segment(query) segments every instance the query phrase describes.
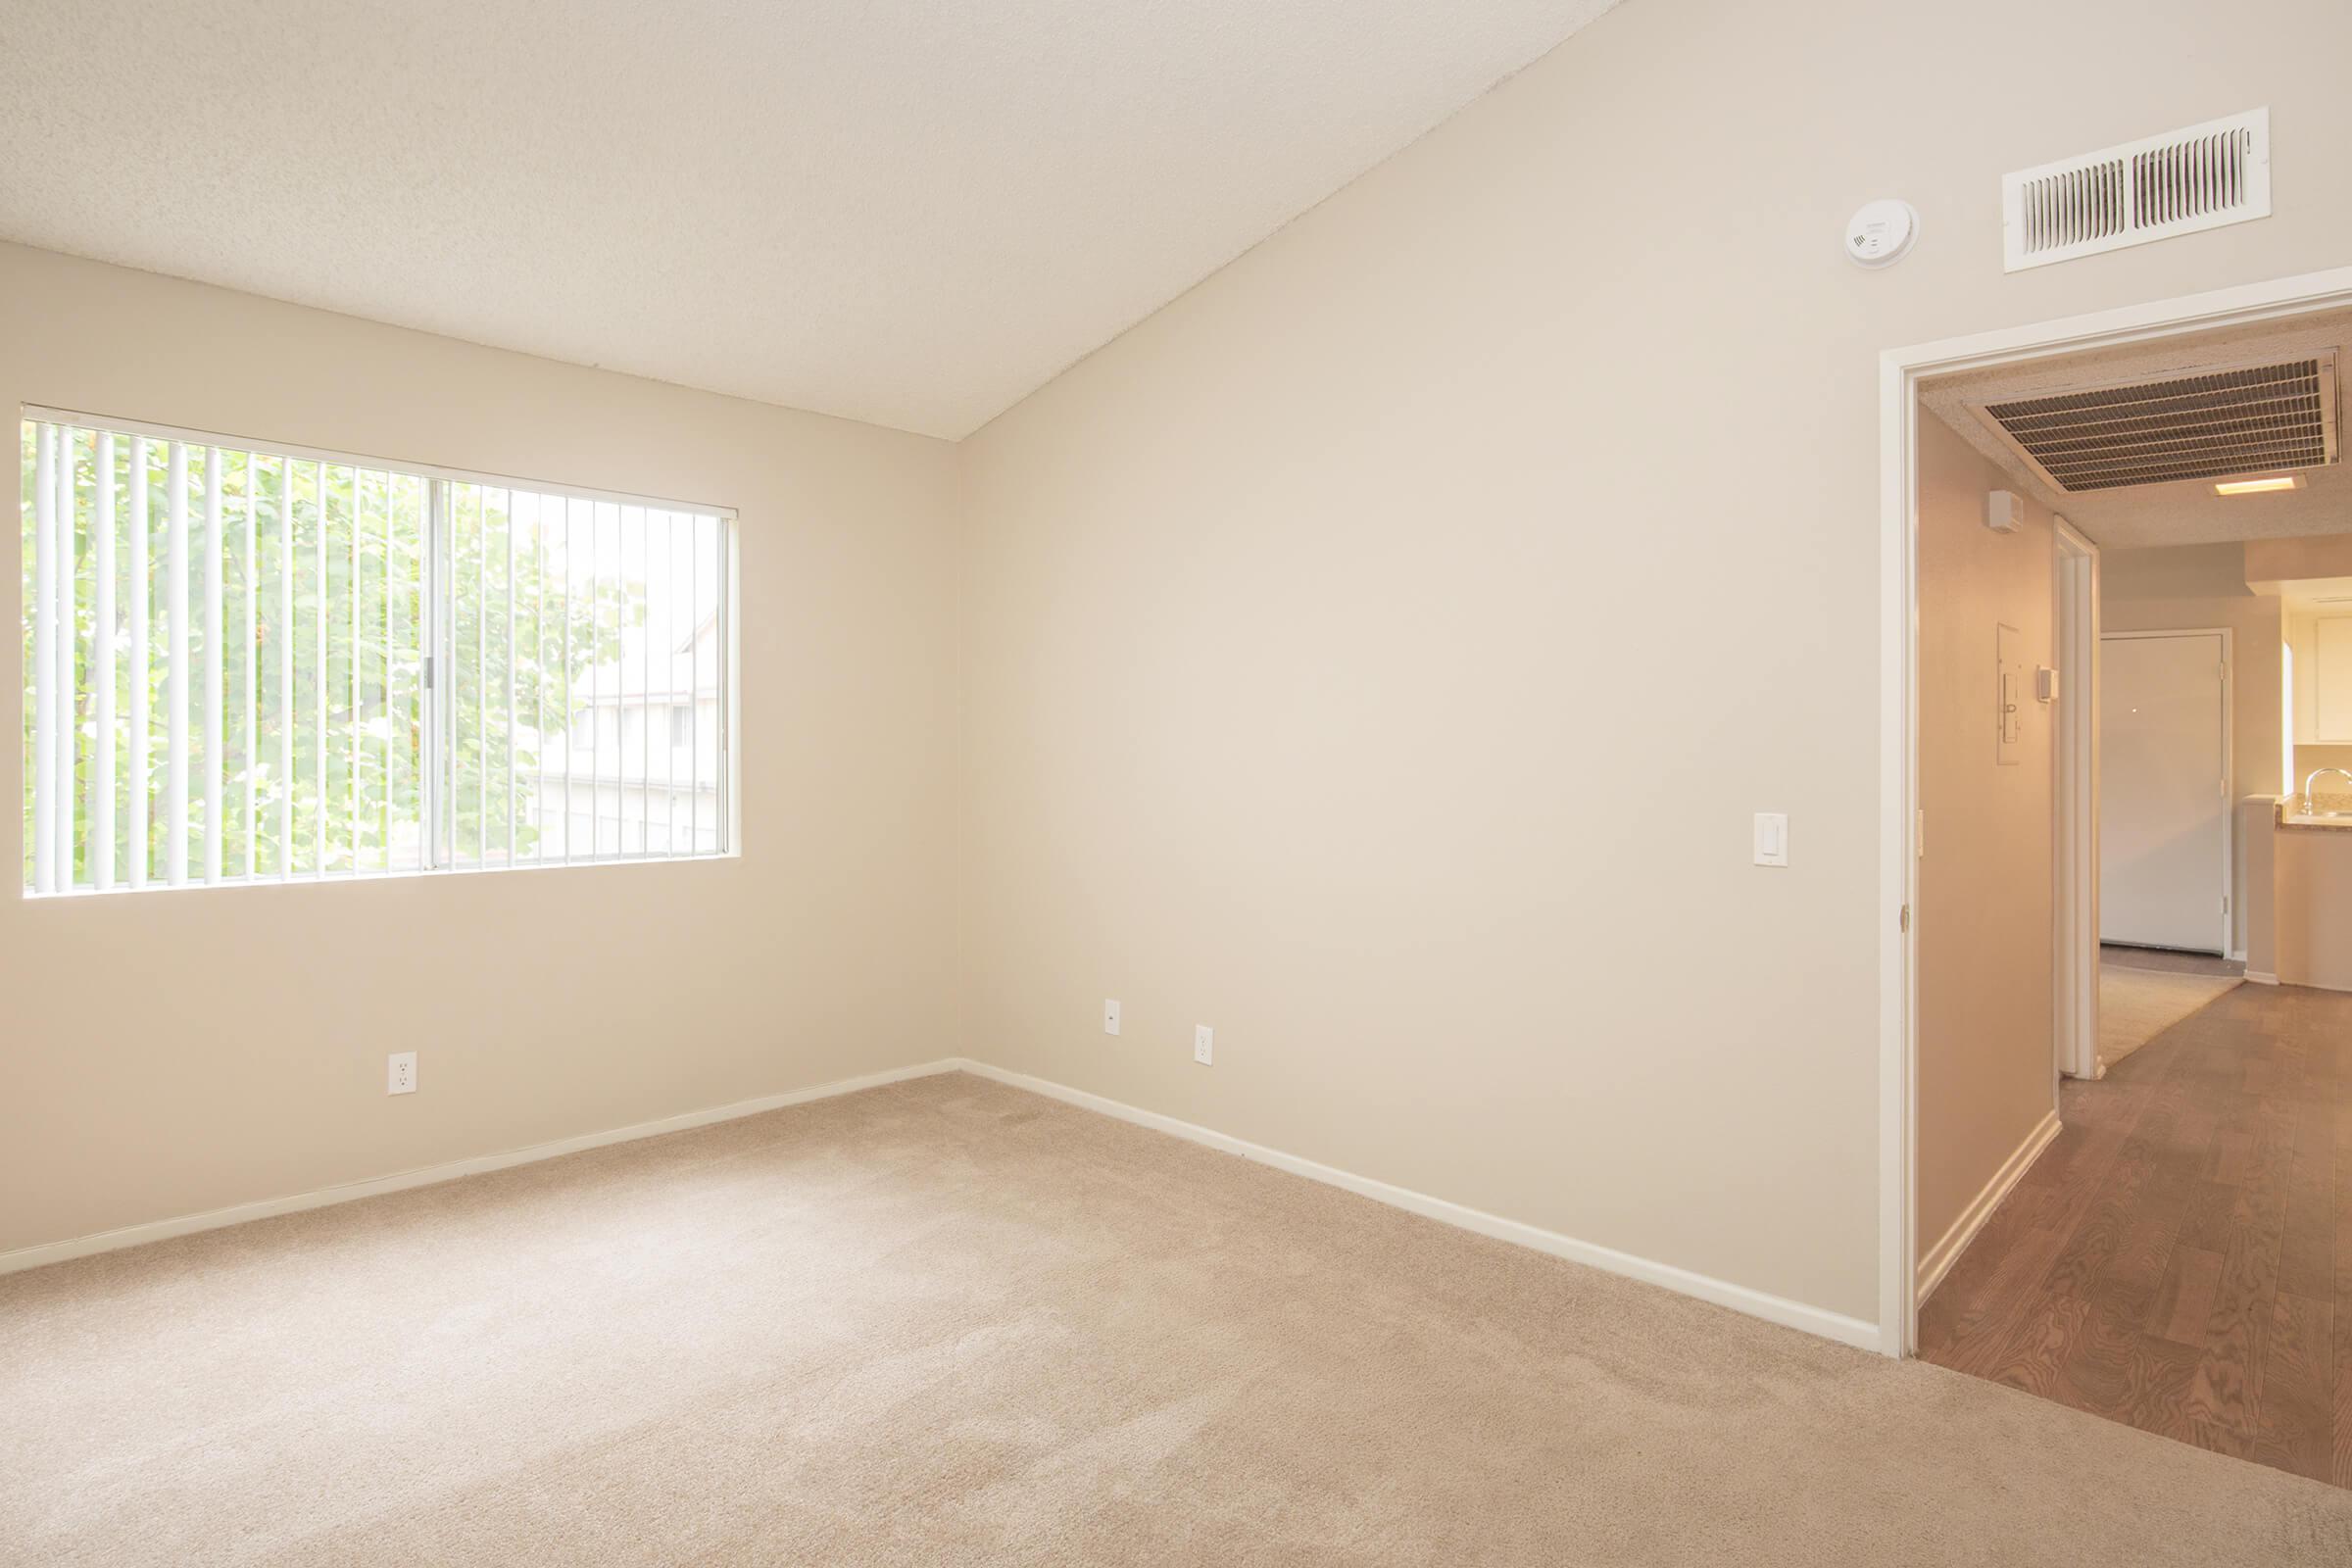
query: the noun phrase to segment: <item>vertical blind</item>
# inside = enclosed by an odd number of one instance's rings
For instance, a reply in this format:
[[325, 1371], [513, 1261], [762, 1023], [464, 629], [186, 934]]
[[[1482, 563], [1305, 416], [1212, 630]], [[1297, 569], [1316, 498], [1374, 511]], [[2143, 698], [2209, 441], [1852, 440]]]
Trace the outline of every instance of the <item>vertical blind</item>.
[[26, 660], [25, 887], [44, 893], [712, 855], [728, 850], [728, 516], [725, 513], [516, 485], [326, 455], [264, 451], [163, 431], [81, 425], [62, 416], [22, 424]]

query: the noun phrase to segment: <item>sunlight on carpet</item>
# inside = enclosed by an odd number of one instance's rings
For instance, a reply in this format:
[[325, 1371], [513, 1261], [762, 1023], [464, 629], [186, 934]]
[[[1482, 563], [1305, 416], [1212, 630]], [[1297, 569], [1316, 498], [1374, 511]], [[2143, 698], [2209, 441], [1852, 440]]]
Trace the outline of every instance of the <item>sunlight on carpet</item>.
[[2102, 962], [2100, 973], [2099, 1048], [2101, 1058], [2109, 1068], [2176, 1024], [2203, 1008], [2243, 982], [2238, 977], [2167, 972]]

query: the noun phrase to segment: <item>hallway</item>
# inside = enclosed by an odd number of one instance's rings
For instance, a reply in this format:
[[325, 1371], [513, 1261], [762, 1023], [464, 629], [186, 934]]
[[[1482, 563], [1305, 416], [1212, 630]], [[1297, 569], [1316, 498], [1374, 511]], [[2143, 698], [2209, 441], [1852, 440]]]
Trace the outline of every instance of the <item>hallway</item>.
[[2169, 1029], [2094, 1083], [2067, 1080], [2062, 1092], [2063, 1130], [1921, 1310], [1920, 1352], [1926, 1359], [2170, 1438], [2352, 1488], [2352, 995], [2245, 984]]

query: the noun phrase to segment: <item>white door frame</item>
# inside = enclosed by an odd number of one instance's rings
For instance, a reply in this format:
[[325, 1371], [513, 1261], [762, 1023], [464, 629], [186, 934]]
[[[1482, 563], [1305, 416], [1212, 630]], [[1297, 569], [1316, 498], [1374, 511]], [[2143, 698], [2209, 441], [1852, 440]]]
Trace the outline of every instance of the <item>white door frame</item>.
[[1967, 336], [1886, 350], [1881, 356], [1880, 1036], [1880, 1341], [1886, 1354], [1909, 1355], [1916, 1342], [1916, 1047], [1915, 936], [1909, 919], [1917, 886], [1917, 443], [1919, 383], [1926, 378], [2093, 348], [2109, 347], [2352, 305], [2352, 266]]
[[2236, 956], [2234, 894], [2234, 718], [2233, 702], [2234, 639], [2231, 627], [2184, 627], [2103, 632], [2103, 640], [2135, 640], [2195, 636], [2218, 636], [2222, 643], [2223, 667], [2222, 676], [2222, 872], [2217, 904], [2220, 913], [2220, 956], [2227, 959]]
[[2059, 670], [2054, 755], [2056, 796], [2054, 910], [2054, 1076], [2098, 1077], [2105, 1071], [2097, 1051], [2099, 1032], [2098, 724], [2099, 720], [2099, 547], [2061, 517], [2052, 520], [2058, 564], [2057, 660]]

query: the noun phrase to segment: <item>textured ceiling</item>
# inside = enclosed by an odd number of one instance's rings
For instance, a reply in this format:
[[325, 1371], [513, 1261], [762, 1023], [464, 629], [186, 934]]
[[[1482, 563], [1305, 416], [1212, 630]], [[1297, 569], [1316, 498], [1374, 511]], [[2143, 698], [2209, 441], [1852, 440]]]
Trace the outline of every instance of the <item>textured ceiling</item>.
[[963, 435], [1607, 10], [1613, 0], [406, 0], [394, 5], [323, 5], [315, 0], [0, 0], [0, 236], [508, 348], [941, 435]]
[[2304, 470], [2305, 488], [2296, 491], [2226, 498], [2215, 495], [2210, 479], [2072, 494], [2054, 490], [1997, 434], [1980, 411], [1987, 404], [2307, 356], [2325, 349], [2337, 349], [2339, 434], [2352, 375], [2352, 311], [2333, 311], [2226, 331], [2183, 336], [1948, 377], [1922, 385], [1922, 404], [2001, 466], [2025, 490], [2049, 506], [2104, 549], [2128, 549], [2352, 532], [2352, 450], [2331, 466]]

